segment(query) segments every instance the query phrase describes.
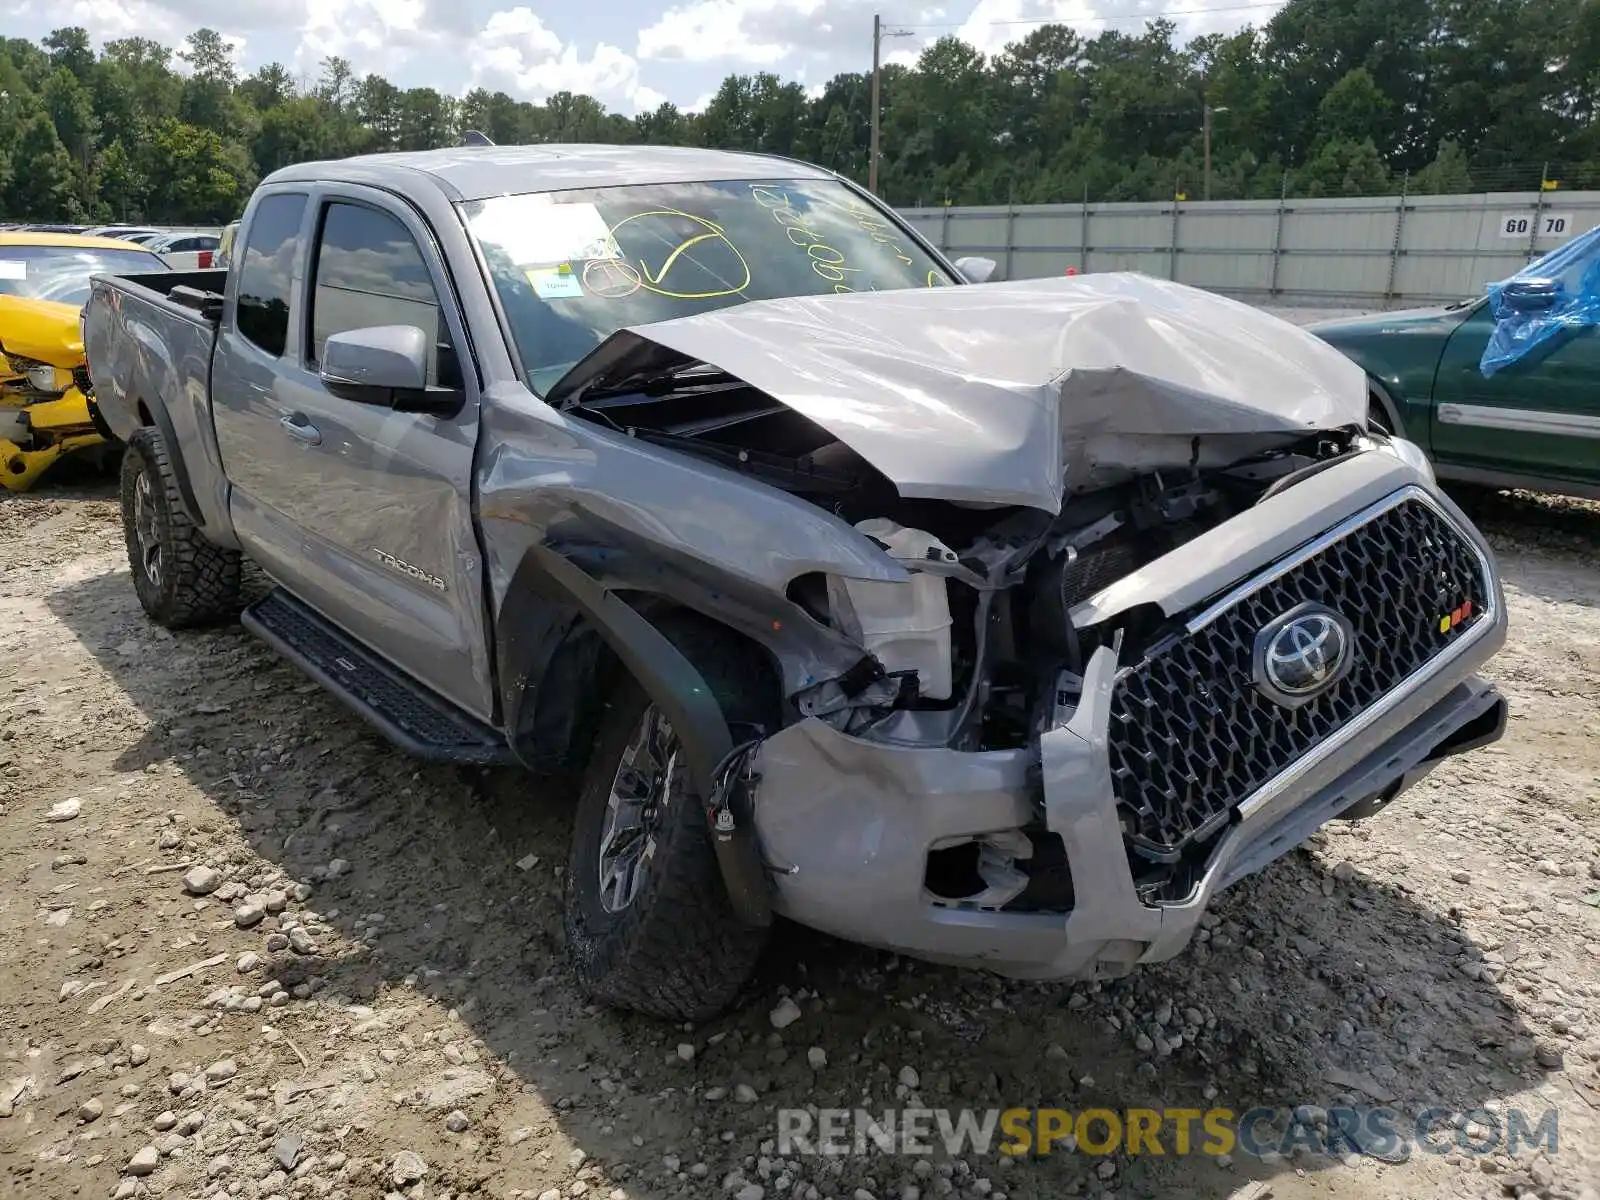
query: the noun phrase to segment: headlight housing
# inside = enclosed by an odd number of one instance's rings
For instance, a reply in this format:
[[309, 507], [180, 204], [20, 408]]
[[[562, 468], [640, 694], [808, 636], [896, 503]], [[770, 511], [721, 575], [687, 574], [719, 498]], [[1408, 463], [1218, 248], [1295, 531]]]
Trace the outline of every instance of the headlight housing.
[[11, 370], [25, 379], [29, 387], [36, 391], [50, 395], [59, 395], [72, 385], [73, 377], [71, 371], [17, 355], [6, 355]]

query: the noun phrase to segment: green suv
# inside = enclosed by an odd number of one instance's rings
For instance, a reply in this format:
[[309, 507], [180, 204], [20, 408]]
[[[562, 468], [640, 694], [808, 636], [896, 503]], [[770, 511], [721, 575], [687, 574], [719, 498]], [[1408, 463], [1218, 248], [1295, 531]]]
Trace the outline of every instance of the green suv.
[[1600, 232], [1598, 228], [1535, 262], [1504, 283], [1491, 285], [1484, 296], [1433, 308], [1375, 314], [1314, 324], [1309, 329], [1363, 366], [1370, 380], [1373, 421], [1421, 445], [1441, 479], [1600, 498], [1600, 299]]

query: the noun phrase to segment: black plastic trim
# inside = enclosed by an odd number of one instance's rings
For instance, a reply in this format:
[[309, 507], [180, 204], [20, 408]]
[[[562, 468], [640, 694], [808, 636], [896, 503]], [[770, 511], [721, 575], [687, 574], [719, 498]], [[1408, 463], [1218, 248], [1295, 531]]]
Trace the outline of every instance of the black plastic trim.
[[[410, 755], [427, 761], [486, 766], [515, 764], [516, 759], [500, 734], [448, 701], [394, 670], [319, 614], [279, 588], [242, 612], [241, 624], [354, 711], [391, 742]], [[360, 691], [321, 661], [322, 657], [297, 641], [280, 627], [296, 622], [304, 623], [337, 646], [348, 676], [365, 675], [369, 685]], [[455, 737], [430, 739], [409, 728], [371, 696], [399, 692], [423, 709], [436, 730]]]
[[207, 525], [194, 492], [184, 460], [180, 442], [164, 402], [158, 397], [141, 401], [164, 440], [171, 469], [185, 513], [195, 525], [203, 531]]
[[[535, 706], [545, 682], [540, 673], [551, 665], [566, 638], [582, 626], [595, 630], [664, 713], [685, 749], [690, 775], [699, 798], [708, 803], [717, 795], [719, 771], [730, 762], [736, 743], [720, 706], [703, 676], [672, 642], [640, 613], [551, 546], [530, 546], [514, 577], [511, 591], [522, 620], [535, 617], [539, 599], [549, 602], [536, 633], [528, 638], [506, 619], [514, 612], [509, 601], [501, 620], [498, 641], [504, 649], [502, 678], [506, 687], [532, 696]], [[761, 928], [772, 923], [772, 911], [765, 870], [745, 805], [733, 803], [733, 829], [711, 831], [714, 849], [733, 910], [745, 924]], [[520, 727], [524, 701], [507, 696], [508, 728]], [[567, 704], [581, 703], [582, 697], [567, 697]]]
[[734, 740], [719, 705], [703, 677], [671, 641], [632, 607], [548, 545], [531, 546], [523, 565], [536, 564], [537, 570], [518, 571], [527, 583], [534, 584], [548, 598], [577, 608], [603, 637], [622, 662], [666, 714], [688, 753], [690, 770], [697, 792], [703, 797], [711, 796], [717, 768], [734, 748]]

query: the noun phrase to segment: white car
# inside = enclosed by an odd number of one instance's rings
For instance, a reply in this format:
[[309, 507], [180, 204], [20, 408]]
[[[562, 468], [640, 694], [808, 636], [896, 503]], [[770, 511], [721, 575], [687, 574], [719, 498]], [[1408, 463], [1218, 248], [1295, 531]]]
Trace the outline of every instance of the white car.
[[144, 243], [147, 249], [163, 257], [174, 270], [207, 269], [215, 265], [215, 256], [221, 244], [221, 238], [216, 234], [185, 231], [167, 235]]

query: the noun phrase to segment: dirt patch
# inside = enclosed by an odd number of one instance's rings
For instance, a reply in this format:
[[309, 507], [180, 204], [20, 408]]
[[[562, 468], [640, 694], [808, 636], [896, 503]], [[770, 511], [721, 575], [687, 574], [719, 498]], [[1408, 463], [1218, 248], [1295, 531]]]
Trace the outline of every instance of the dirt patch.
[[[560, 941], [559, 903], [571, 784], [517, 774], [432, 768], [407, 760], [236, 626], [173, 637], [144, 619], [128, 582], [117, 509], [107, 487], [0, 499], [0, 1014], [0, 1177], [16, 1196], [442, 1197], [1045, 1198], [1079, 1195], [1226, 1197], [1258, 1179], [1277, 1197], [1592, 1196], [1600, 1170], [1600, 740], [1600, 509], [1570, 502], [1496, 496], [1478, 506], [1509, 583], [1512, 639], [1490, 669], [1512, 702], [1506, 740], [1446, 766], [1377, 820], [1338, 826], [1225, 895], [1196, 945], [1176, 961], [1107, 986], [1029, 985], [929, 967], [787, 929], [743, 1009], [704, 1028], [686, 1029], [589, 1008], [574, 990]], [[1338, 1125], [1330, 1110], [1383, 1103], [1399, 1114], [1476, 1112], [1466, 1128], [1488, 1155], [1455, 1147], [1447, 1124], [1430, 1151], [1202, 1155], [1142, 1154], [843, 1156], [778, 1155], [778, 1108], [1276, 1108], [1256, 1142], [1273, 1145], [1294, 1121]], [[1500, 1153], [1514, 1109], [1532, 1126], [1555, 1109], [1559, 1149]], [[769, 1015], [787, 996], [801, 1015], [779, 1032]]]

